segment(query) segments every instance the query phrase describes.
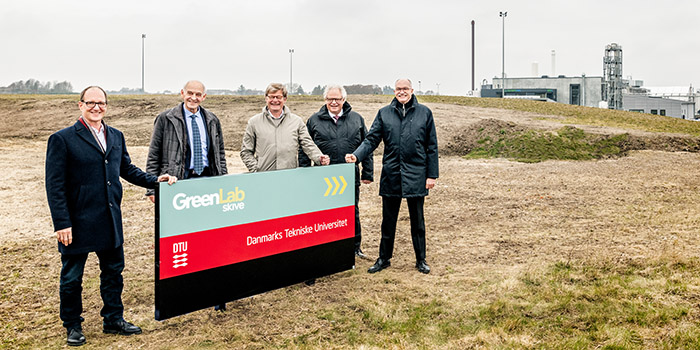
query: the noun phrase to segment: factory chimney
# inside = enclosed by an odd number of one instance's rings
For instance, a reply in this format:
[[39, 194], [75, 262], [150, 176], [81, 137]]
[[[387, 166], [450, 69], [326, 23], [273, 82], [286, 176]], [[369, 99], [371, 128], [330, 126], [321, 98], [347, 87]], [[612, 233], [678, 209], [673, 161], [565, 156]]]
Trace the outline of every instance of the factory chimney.
[[551, 75], [552, 77], [556, 77], [556, 55], [555, 50], [551, 50]]

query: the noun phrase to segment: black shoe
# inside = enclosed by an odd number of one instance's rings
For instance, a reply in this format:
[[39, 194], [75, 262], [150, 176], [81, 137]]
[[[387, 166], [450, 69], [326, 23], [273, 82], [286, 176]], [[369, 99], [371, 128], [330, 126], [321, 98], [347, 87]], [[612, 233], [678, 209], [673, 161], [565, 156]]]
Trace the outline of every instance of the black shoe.
[[384, 260], [380, 257], [375, 263], [375, 264], [368, 269], [369, 274], [370, 273], [375, 273], [380, 271], [390, 266], [391, 265], [390, 260]]
[[222, 304], [216, 305], [214, 308], [215, 311], [226, 311], [226, 304], [224, 303]]
[[141, 328], [130, 323], [122, 319], [122, 320], [116, 322], [111, 324], [103, 323], [103, 332], [109, 334], [129, 335], [136, 334], [141, 334], [142, 332]]
[[307, 286], [311, 286], [315, 284], [316, 280], [317, 279], [313, 278], [305, 281], [304, 282]]
[[86, 340], [85, 336], [83, 334], [81, 329], [77, 328], [72, 328], [67, 330], [67, 345], [72, 346], [80, 346], [84, 344], [85, 344]]
[[420, 273], [429, 274], [431, 269], [430, 268], [428, 264], [427, 264], [425, 260], [422, 260], [416, 263], [416, 267]]
[[368, 256], [364, 254], [360, 248], [359, 247], [355, 249], [355, 256], [359, 258], [367, 260], [371, 260]]

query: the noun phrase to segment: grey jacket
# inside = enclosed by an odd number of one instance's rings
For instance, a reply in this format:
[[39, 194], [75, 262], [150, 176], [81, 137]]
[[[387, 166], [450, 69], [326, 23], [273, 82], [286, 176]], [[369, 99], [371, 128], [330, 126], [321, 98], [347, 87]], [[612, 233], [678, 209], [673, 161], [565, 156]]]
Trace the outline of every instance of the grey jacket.
[[294, 114], [285, 106], [281, 121], [274, 120], [265, 106], [261, 112], [249, 119], [243, 138], [240, 155], [244, 163], [250, 172], [258, 172], [294, 168], [298, 167], [298, 148], [302, 148], [304, 153], [317, 164], [320, 164], [320, 157], [322, 153], [311, 138], [305, 124], [300, 117]]
[[[189, 164], [190, 150], [188, 136], [185, 128], [182, 102], [177, 106], [163, 112], [156, 117], [148, 154], [146, 172], [157, 176], [163, 174], [173, 175], [181, 179], [185, 179], [185, 172]], [[207, 127], [208, 155], [209, 166], [212, 176], [223, 175], [227, 174], [227, 170], [222, 132], [219, 119], [212, 113], [200, 106], [200, 110]], [[154, 190], [148, 190], [146, 195], [152, 195]]]

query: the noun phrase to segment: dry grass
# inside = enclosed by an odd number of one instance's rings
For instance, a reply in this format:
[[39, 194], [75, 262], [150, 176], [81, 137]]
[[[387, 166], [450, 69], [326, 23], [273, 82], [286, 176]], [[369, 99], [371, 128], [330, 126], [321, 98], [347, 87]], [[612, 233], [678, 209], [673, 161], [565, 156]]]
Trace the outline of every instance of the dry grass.
[[[314, 286], [296, 285], [228, 304], [228, 312], [202, 310], [161, 322], [153, 321], [153, 210], [140, 188], [126, 184], [123, 204], [126, 260], [124, 300], [127, 318], [145, 329], [141, 336], [123, 337], [101, 334], [98, 268], [95, 256], [90, 256], [84, 282], [84, 326], [89, 348], [168, 349], [193, 348], [224, 349], [332, 349], [607, 348], [699, 348], [700, 265], [698, 261], [700, 222], [699, 178], [694, 170], [700, 168], [700, 154], [681, 152], [637, 151], [624, 158], [593, 161], [547, 161], [535, 164], [516, 163], [502, 159], [466, 160], [456, 156], [441, 156], [441, 177], [426, 201], [428, 260], [434, 271], [428, 276], [415, 271], [406, 208], [401, 208], [395, 254], [391, 268], [373, 275], [365, 273], [371, 262], [358, 260], [356, 269], [318, 280]], [[64, 346], [64, 333], [58, 317], [58, 277], [60, 261], [44, 195], [43, 166], [46, 138], [51, 132], [73, 123], [77, 113], [72, 97], [0, 96], [0, 163], [5, 170], [0, 185], [0, 249], [4, 261], [0, 266], [0, 348], [56, 348]], [[172, 96], [112, 97], [107, 122], [125, 132], [134, 162], [143, 167], [153, 116], [178, 101]], [[484, 118], [516, 119], [528, 127], [559, 129], [561, 118], [542, 119], [534, 113], [432, 103], [441, 144], [460, 129]], [[261, 98], [213, 97], [204, 104], [221, 117], [226, 136], [227, 159], [232, 173], [244, 171], [237, 150], [246, 120], [262, 106]], [[361, 205], [365, 252], [375, 257], [378, 250], [381, 205], [377, 183], [362, 187]], [[387, 98], [382, 96], [350, 99], [369, 122]], [[290, 101], [293, 110], [306, 117], [319, 108], [320, 99]], [[376, 157], [377, 177], [382, 166]]]

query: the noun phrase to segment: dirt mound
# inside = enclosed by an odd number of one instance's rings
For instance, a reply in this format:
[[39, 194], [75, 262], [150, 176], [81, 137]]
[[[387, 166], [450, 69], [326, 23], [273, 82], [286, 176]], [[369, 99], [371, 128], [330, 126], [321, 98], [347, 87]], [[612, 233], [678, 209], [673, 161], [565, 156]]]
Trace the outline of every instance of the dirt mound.
[[479, 141], [489, 137], [494, 137], [511, 134], [528, 130], [526, 127], [518, 125], [512, 122], [505, 121], [494, 119], [483, 119], [471, 124], [462, 131], [454, 131], [452, 137], [448, 139], [446, 145], [441, 148], [440, 153], [446, 155], [464, 155], [468, 153], [472, 150], [480, 146]]
[[[528, 132], [544, 135], [549, 134], [580, 134], [580, 137], [584, 136], [584, 131], [576, 127], [566, 126], [556, 131], [537, 129], [507, 121], [495, 119], [483, 119], [469, 125], [461, 130], [453, 130], [446, 143], [441, 149], [441, 154], [463, 156], [475, 150], [482, 148], [493, 140], [501, 140], [513, 137]], [[700, 138], [682, 135], [659, 134], [655, 135], [640, 135], [625, 133], [615, 135], [611, 134], [593, 134], [585, 133], [588, 143], [596, 143], [607, 140], [619, 149], [618, 156], [626, 156], [631, 150], [653, 150], [673, 152], [700, 152]]]

